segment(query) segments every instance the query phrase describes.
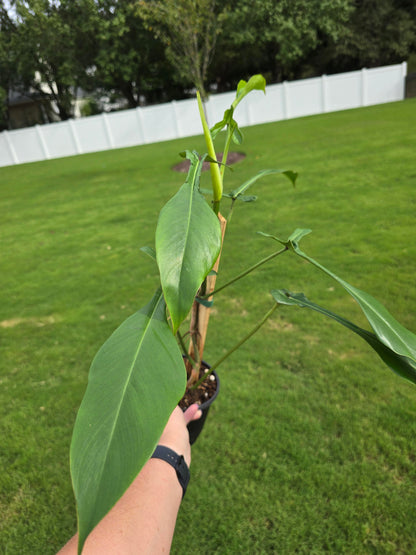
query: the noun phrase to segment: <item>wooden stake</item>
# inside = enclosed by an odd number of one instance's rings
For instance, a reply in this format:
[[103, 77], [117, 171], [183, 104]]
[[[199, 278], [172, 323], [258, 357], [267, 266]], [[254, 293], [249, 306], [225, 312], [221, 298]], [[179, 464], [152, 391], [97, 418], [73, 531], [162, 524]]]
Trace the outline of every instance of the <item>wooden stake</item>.
[[[211, 309], [211, 307], [207, 307], [195, 301], [192, 308], [190, 329], [191, 339], [188, 352], [191, 357], [195, 359], [195, 352], [194, 347], [195, 340], [197, 346], [199, 355], [198, 360], [202, 360]], [[214, 291], [224, 238], [227, 221], [221, 214], [217, 214], [220, 222], [222, 239], [221, 244], [221, 250], [213, 269], [215, 273], [207, 276], [206, 281], [206, 288], [205, 295], [208, 295]], [[207, 298], [208, 301], [212, 301], [212, 295]], [[192, 335], [196, 339], [193, 341], [192, 340]], [[197, 370], [199, 375], [199, 364]]]

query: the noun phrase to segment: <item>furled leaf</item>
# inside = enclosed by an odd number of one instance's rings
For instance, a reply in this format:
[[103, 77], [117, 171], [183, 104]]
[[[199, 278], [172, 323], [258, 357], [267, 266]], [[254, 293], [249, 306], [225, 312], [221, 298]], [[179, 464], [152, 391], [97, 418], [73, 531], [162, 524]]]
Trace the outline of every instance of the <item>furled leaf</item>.
[[266, 82], [263, 76], [258, 74], [251, 77], [248, 82], [242, 80], [238, 83], [236, 97], [232, 104], [232, 108], [235, 109], [238, 104], [247, 94], [253, 90], [260, 90], [265, 93]]
[[92, 362], [87, 389], [76, 419], [71, 446], [71, 471], [78, 512], [80, 550], [90, 532], [113, 506], [130, 485], [152, 453], [171, 413], [184, 393], [186, 384], [186, 373], [181, 354], [166, 318], [166, 306], [160, 289], [149, 304], [124, 321], [100, 349]]
[[221, 231], [218, 219], [201, 194], [198, 189], [203, 160], [193, 158], [186, 182], [177, 193], [163, 208], [159, 216], [156, 232], [156, 253], [160, 274], [162, 287], [171, 318], [175, 334], [180, 324], [187, 316], [199, 287], [213, 266], [219, 254], [221, 245]]
[[298, 174], [290, 170], [270, 169], [266, 169], [259, 172], [254, 176], [232, 191], [225, 196], [235, 199], [244, 194], [247, 189], [251, 186], [258, 180], [263, 177], [267, 175], [274, 174], [282, 174], [286, 176], [291, 181], [294, 186]]
[[386, 365], [390, 367], [396, 373], [414, 383], [416, 383], [416, 360], [400, 355], [380, 341], [380, 340], [375, 334], [360, 327], [340, 316], [308, 300], [303, 293], [292, 293], [285, 290], [272, 290], [272, 295], [278, 304], [297, 306], [302, 308], [306, 307], [329, 317], [351, 330], [364, 339], [377, 353]]
[[213, 141], [218, 134], [218, 133], [228, 125], [232, 131], [232, 139], [237, 144], [241, 144], [243, 140], [243, 137], [237, 123], [233, 118], [234, 111], [241, 100], [253, 90], [260, 90], [266, 93], [266, 82], [263, 76], [258, 74], [251, 77], [248, 82], [242, 79], [238, 84], [235, 98], [230, 108], [225, 110], [223, 119], [212, 127], [210, 131]]

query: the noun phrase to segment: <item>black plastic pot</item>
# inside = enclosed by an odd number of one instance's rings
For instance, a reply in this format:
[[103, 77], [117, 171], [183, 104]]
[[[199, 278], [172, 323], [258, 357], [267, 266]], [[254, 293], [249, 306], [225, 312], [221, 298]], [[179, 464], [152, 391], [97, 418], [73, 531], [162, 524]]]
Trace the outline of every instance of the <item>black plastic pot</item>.
[[[200, 405], [200, 409], [202, 410], [202, 416], [197, 420], [192, 421], [187, 425], [189, 433], [191, 446], [195, 442], [202, 430], [209, 411], [210, 407], [217, 397], [219, 392], [220, 382], [217, 374], [214, 370], [211, 374], [215, 376], [217, 386], [215, 393], [210, 399]], [[204, 362], [205, 367], [209, 369], [211, 367]]]

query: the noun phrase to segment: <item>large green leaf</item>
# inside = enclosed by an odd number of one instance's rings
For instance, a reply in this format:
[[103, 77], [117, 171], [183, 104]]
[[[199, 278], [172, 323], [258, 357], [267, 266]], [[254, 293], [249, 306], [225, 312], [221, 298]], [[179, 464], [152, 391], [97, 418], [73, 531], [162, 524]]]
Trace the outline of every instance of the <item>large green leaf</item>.
[[181, 354], [166, 318], [166, 306], [160, 289], [149, 304], [127, 319], [110, 337], [98, 352], [92, 363], [87, 389], [76, 420], [71, 447], [71, 471], [78, 512], [80, 549], [91, 531], [124, 493], [152, 453], [171, 413], [184, 393], [186, 384], [186, 373]]
[[296, 229], [286, 242], [274, 236], [263, 233], [260, 233], [277, 241], [285, 246], [292, 251], [318, 268], [338, 282], [356, 301], [359, 305], [371, 326], [378, 339], [387, 347], [396, 353], [411, 360], [416, 361], [416, 335], [411, 332], [401, 325], [387, 310], [381, 303], [369, 294], [349, 284], [303, 252], [299, 247], [299, 242], [302, 237], [310, 233], [309, 229]]
[[186, 181], [175, 196], [162, 208], [156, 230], [156, 255], [160, 273], [162, 287], [170, 314], [174, 332], [176, 332], [180, 324], [186, 317], [191, 307], [199, 287], [213, 266], [219, 254], [221, 246], [221, 232], [219, 220], [207, 203], [198, 188], [202, 165], [202, 161], [190, 153], [191, 165]]
[[386, 365], [390, 367], [396, 373], [414, 383], [416, 383], [416, 361], [404, 356], [398, 354], [383, 343], [380, 340], [375, 334], [358, 326], [346, 319], [308, 300], [303, 293], [292, 293], [285, 290], [272, 290], [271, 293], [275, 300], [280, 304], [303, 307], [316, 311], [329, 317], [346, 327], [364, 339], [377, 353]]

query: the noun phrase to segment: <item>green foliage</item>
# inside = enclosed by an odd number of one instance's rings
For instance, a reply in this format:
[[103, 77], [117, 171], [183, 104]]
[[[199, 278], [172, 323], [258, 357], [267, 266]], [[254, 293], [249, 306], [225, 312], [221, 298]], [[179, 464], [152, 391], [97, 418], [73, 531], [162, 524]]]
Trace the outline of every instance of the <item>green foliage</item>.
[[243, 140], [242, 134], [234, 117], [233, 118], [234, 112], [240, 101], [253, 90], [259, 90], [265, 93], [266, 81], [262, 75], [253, 75], [247, 83], [245, 80], [240, 80], [237, 87], [236, 96], [230, 108], [225, 111], [223, 119], [212, 127], [210, 131], [213, 140], [215, 139], [219, 132], [226, 128], [228, 135], [227, 140], [230, 136], [236, 144], [241, 144]]
[[189, 313], [197, 292], [205, 278], [212, 268], [219, 254], [221, 245], [221, 232], [218, 219], [208, 205], [199, 190], [199, 183], [203, 160], [199, 160], [198, 156], [194, 153], [188, 153], [191, 163], [187, 180], [177, 193], [161, 210], [156, 231], [156, 253], [160, 274], [162, 287], [172, 322], [174, 334], [178, 330], [179, 326]]
[[360, 0], [351, 15], [343, 40], [339, 42], [335, 41], [328, 47], [332, 49], [331, 55], [332, 61], [332, 67], [344, 70], [352, 69], [358, 67], [376, 67], [383, 64], [399, 63], [407, 59], [410, 53], [416, 51], [416, 28], [414, 23], [416, 16], [416, 3], [405, 0], [394, 1], [390, 0]]
[[199, 91], [203, 99], [206, 100], [207, 94], [205, 89], [208, 67], [214, 52], [217, 36], [220, 31], [220, 24], [218, 18], [218, 13], [222, 8], [222, 4], [216, 0], [178, 0], [173, 3], [168, 0], [136, 0], [138, 13], [146, 23], [148, 27], [165, 46], [166, 55], [172, 64], [178, 76], [180, 76], [185, 84], [192, 83]]
[[124, 97], [130, 108], [137, 107], [144, 98], [151, 102], [159, 100], [172, 91], [172, 87], [169, 83], [174, 80], [172, 68], [164, 56], [163, 47], [146, 28], [133, 2], [129, 0], [96, 0], [95, 5], [98, 18], [97, 49], [94, 59], [94, 72], [89, 75], [87, 85], [90, 90], [98, 89], [109, 91], [115, 90]]
[[[262, 170], [254, 176], [246, 181], [241, 185], [235, 189], [224, 195], [234, 200], [240, 199], [242, 200], [246, 199], [244, 193], [258, 180], [268, 175], [277, 174], [283, 174], [290, 180], [293, 185], [295, 185], [298, 174], [290, 170], [268, 169], [266, 170]], [[251, 199], [255, 201], [255, 198]]]
[[[292, 293], [285, 290], [272, 290], [272, 295], [278, 304], [305, 307], [327, 316], [354, 332], [365, 340], [377, 353], [383, 361], [388, 366], [396, 373], [414, 383], [416, 383], [416, 367], [414, 354], [410, 358], [402, 355], [385, 344], [384, 337], [370, 332], [356, 325], [344, 318], [308, 300], [303, 293]], [[386, 321], [389, 323], [389, 335], [395, 334], [400, 338], [400, 333], [403, 327], [388, 314]], [[373, 313], [385, 315], [386, 311], [378, 302], [367, 294], [361, 292], [366, 299], [370, 298], [370, 304]], [[408, 330], [404, 330], [406, 336], [410, 337], [410, 343], [414, 342], [414, 337]], [[377, 312], [374, 307], [382, 309]]]
[[186, 375], [181, 354], [166, 319], [166, 308], [162, 293], [158, 291], [148, 305], [126, 320], [111, 336], [98, 352], [91, 365], [87, 390], [77, 416], [71, 447], [71, 471], [78, 512], [80, 552], [89, 533], [113, 506], [126, 490], [155, 449], [157, 442], [170, 415], [185, 391]]
[[[283, 249], [264, 258], [215, 291], [209, 288], [206, 278], [213, 267], [223, 246], [220, 221], [224, 227], [227, 222], [219, 215], [223, 197], [218, 192], [218, 166], [211, 176], [214, 201], [212, 208], [208, 205], [199, 189], [203, 160], [196, 152], [187, 151], [185, 155], [191, 161], [186, 181], [179, 190], [161, 209], [155, 235], [156, 256], [163, 294], [159, 291], [148, 306], [122, 324], [100, 350], [94, 360], [90, 371], [89, 384], [77, 419], [71, 450], [71, 468], [79, 515], [79, 553], [90, 532], [119, 499], [150, 456], [173, 408], [179, 400], [184, 370], [181, 355], [173, 337], [192, 309], [192, 315], [186, 335], [190, 337], [190, 348], [180, 338], [180, 344], [191, 365], [187, 372], [188, 386], [196, 386], [207, 377], [199, 378], [199, 362], [202, 358], [208, 321], [203, 312], [199, 312], [200, 300], [205, 301], [286, 251], [292, 251], [338, 281], [357, 301], [376, 334], [370, 334], [333, 313], [326, 313], [365, 339], [392, 369], [416, 383], [416, 337], [397, 322], [378, 301], [371, 296], [353, 287], [300, 250], [299, 242], [310, 230], [299, 228], [285, 241], [263, 233], [283, 245]], [[221, 121], [209, 132], [199, 95], [198, 100], [203, 130], [211, 166], [216, 166], [213, 142], [219, 131], [226, 127], [224, 153], [220, 179], [221, 188], [230, 143], [238, 128], [233, 116], [238, 103], [252, 90], [265, 90], [265, 80], [257, 74], [248, 81], [240, 81], [234, 100]], [[273, 314], [278, 305], [274, 305], [255, 325], [210, 367], [215, 369], [257, 332]], [[275, 172], [284, 175], [294, 184], [298, 173], [291, 170], [265, 170], [233, 191], [231, 209], [237, 197], [261, 177]], [[325, 313], [324, 309], [310, 304], [305, 297], [292, 297], [285, 293], [273, 292], [277, 304], [301, 304]], [[176, 360], [170, 373], [165, 373], [171, 357]], [[158, 398], [159, 410], [153, 408], [154, 398]], [[132, 442], [134, 446], [130, 453], [126, 447]], [[153, 256], [153, 250], [145, 249], [146, 254]], [[168, 325], [165, 303], [172, 328]], [[152, 359], [152, 352], [163, 354]]]
[[95, 37], [98, 19], [95, 15], [95, 0], [63, 0], [58, 3], [41, 0], [16, 0], [17, 23], [16, 30], [16, 43], [18, 50], [18, 71], [25, 79], [27, 87], [31, 86], [41, 95], [49, 95], [56, 103], [60, 119], [65, 120], [73, 115], [74, 88], [80, 85], [86, 70], [91, 66], [95, 50]]
[[[49, 119], [72, 117], [78, 87], [96, 96], [115, 96], [123, 99], [128, 107], [188, 97], [193, 86], [200, 90], [205, 101], [210, 90], [232, 90], [242, 76], [264, 73], [271, 82], [401, 62], [416, 52], [415, 5], [407, 0], [359, 0], [337, 0], [321, 2], [317, 0], [223, 0], [182, 0], [178, 2], [163, 0], [16, 0], [0, 3], [0, 87], [7, 92], [18, 91], [55, 100], [58, 114], [48, 115]], [[237, 130], [232, 137], [242, 142]], [[6, 103], [4, 110], [7, 126], [8, 108]]]
[[[330, 2], [323, 2], [319, 0], [281, 0], [277, 2], [272, 0], [240, 0], [230, 2], [223, 16], [224, 31], [220, 38], [221, 46], [233, 75], [260, 71], [268, 76], [268, 80], [279, 80], [290, 77], [294, 68], [327, 39], [341, 40], [346, 31], [350, 14], [354, 3], [350, 0], [338, 0]], [[250, 52], [250, 56], [241, 56], [241, 52]]]
[[[303, 552], [412, 552], [416, 535], [414, 502], [416, 389], [387, 370], [361, 340], [306, 311], [291, 311], [281, 308], [253, 339], [220, 368], [223, 388], [207, 422], [204, 436], [193, 448], [192, 480], [180, 512], [172, 553], [263, 552], [293, 553], [302, 546]], [[157, 279], [155, 263], [138, 251], [138, 245], [153, 243], [158, 207], [171, 197], [179, 176], [170, 170], [189, 139], [107, 152], [0, 169], [2, 220], [2, 279], [4, 291], [1, 313], [0, 464], [5, 470], [0, 477], [0, 553], [55, 553], [76, 530], [75, 513], [68, 471], [68, 450], [72, 426], [86, 383], [87, 365], [102, 342], [127, 316], [144, 304]], [[409, 287], [415, 273], [416, 248], [411, 240], [415, 215], [412, 205], [416, 102], [408, 101], [246, 128], [246, 159], [227, 174], [228, 189], [236, 189], [246, 177], [274, 164], [279, 151], [279, 166], [299, 168], [302, 177], [295, 190], [272, 174], [255, 183], [258, 209], [242, 204], [228, 229], [218, 281], [219, 285], [268, 252], [271, 244], [250, 231], [271, 228], [288, 237], [294, 223], [314, 227], [314, 239], [307, 251], [342, 276], [379, 297], [408, 329], [416, 329], [414, 288]], [[262, 294], [277, 286], [299, 291], [306, 284], [310, 298], [361, 324], [361, 312], [349, 295], [337, 295], [312, 267], [287, 253], [215, 298], [215, 325], [211, 327], [206, 350], [207, 361], [215, 360], [258, 319], [271, 301]], [[195, 137], [195, 148], [203, 152], [203, 138]], [[204, 522], [204, 526], [188, 526], [193, 521]], [[365, 217], [357, 218], [357, 211], [365, 210]], [[200, 178], [206, 187], [207, 173]]]

